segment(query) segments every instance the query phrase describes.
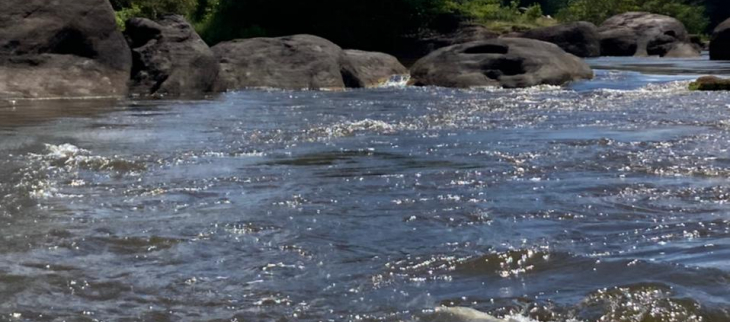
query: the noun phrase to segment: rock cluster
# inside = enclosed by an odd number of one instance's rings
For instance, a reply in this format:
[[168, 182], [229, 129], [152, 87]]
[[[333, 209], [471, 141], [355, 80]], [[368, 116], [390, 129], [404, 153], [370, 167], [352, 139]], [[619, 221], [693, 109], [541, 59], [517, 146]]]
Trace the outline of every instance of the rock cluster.
[[[366, 88], [380, 86], [393, 76], [412, 74], [411, 84], [425, 86], [468, 87], [478, 86], [525, 87], [544, 84], [557, 85], [592, 77], [592, 70], [578, 57], [625, 56], [690, 57], [699, 55], [700, 48], [679, 21], [671, 17], [641, 12], [629, 12], [610, 18], [599, 27], [585, 21], [537, 29], [501, 37], [480, 25], [458, 23], [450, 31], [423, 39], [424, 56], [409, 71], [395, 57], [382, 53], [343, 49], [328, 40], [312, 35], [295, 35], [283, 37], [242, 39], [224, 42], [210, 48], [182, 16], [167, 16], [155, 21], [139, 18], [127, 20], [124, 34], [117, 30], [113, 9], [107, 0], [48, 1], [44, 0], [5, 0], [0, 2], [0, 98], [96, 97], [122, 97], [128, 95], [162, 97], [193, 96], [209, 93], [250, 88], [323, 89]], [[712, 59], [730, 59], [730, 19], [715, 30], [710, 48]]]

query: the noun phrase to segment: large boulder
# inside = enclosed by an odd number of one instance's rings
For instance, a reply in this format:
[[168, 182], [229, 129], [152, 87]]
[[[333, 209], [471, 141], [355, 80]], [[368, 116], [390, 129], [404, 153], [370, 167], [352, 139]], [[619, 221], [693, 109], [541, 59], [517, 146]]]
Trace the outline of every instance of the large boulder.
[[557, 45], [567, 52], [580, 57], [596, 57], [601, 55], [601, 46], [597, 27], [591, 23], [587, 22], [576, 22], [572, 23], [535, 29], [523, 33], [519, 35], [520, 37], [546, 41]]
[[155, 22], [144, 18], [132, 18], [126, 22], [125, 34], [132, 50], [133, 60], [133, 66], [130, 87], [131, 93], [142, 95], [167, 96], [196, 95], [211, 91], [218, 74], [219, 66], [217, 59], [209, 47], [182, 16], [170, 15]]
[[63, 1], [35, 0], [1, 0], [0, 5], [0, 98], [32, 98], [96, 96], [122, 96], [127, 94], [127, 83], [132, 63], [130, 50], [123, 36], [117, 29], [113, 9], [107, 0], [85, 0]]
[[499, 86], [507, 88], [527, 87], [544, 84], [559, 85], [576, 80], [593, 78], [593, 73], [589, 66], [579, 58], [564, 51], [556, 45], [538, 40], [519, 38], [501, 38], [456, 45], [440, 49], [417, 61], [411, 69], [412, 84], [422, 86], [438, 86], [464, 88], [470, 87]]
[[683, 24], [677, 19], [667, 16], [643, 12], [628, 12], [608, 18], [599, 28], [602, 56], [649, 56], [672, 57], [695, 57], [700, 55], [702, 49], [692, 44], [688, 33]]
[[716, 27], [713, 32], [710, 44], [710, 60], [730, 60], [730, 18]]
[[352, 88], [363, 88], [376, 87], [384, 84], [390, 80], [393, 75], [406, 75], [410, 72], [394, 57], [383, 53], [359, 51], [360, 50], [345, 50], [341, 70], [341, 75], [346, 86]]
[[217, 45], [212, 48], [220, 63], [221, 68], [215, 87], [220, 91], [267, 87], [285, 89], [343, 89], [347, 87], [372, 87], [380, 85], [394, 75], [407, 74], [407, 69], [400, 64], [396, 58], [386, 54], [353, 50], [345, 50], [325, 39], [310, 35], [295, 35], [276, 38], [257, 38], [225, 42]]
[[342, 56], [342, 48], [329, 41], [319, 37], [308, 35], [296, 35], [278, 38], [257, 38], [238, 40], [220, 43], [212, 48], [219, 60], [221, 67], [216, 87], [219, 91], [232, 90], [246, 88], [257, 88], [266, 87], [288, 89], [341, 89], [345, 87], [340, 71]]

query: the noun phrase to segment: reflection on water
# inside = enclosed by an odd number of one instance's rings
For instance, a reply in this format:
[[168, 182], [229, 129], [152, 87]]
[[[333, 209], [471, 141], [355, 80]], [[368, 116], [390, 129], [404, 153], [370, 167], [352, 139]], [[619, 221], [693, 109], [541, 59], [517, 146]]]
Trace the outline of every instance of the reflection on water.
[[[730, 95], [723, 93], [693, 93], [686, 90], [688, 76], [655, 76], [612, 69], [597, 71], [597, 79], [563, 88], [551, 87], [517, 90], [455, 90], [432, 88], [394, 88], [337, 92], [243, 91], [201, 101], [73, 101], [3, 103], [0, 114], [0, 321], [489, 321], [498, 318], [508, 321], [726, 321], [730, 319], [730, 217], [730, 157]], [[677, 68], [695, 68], [682, 61]], [[651, 59], [640, 64], [653, 68]]]

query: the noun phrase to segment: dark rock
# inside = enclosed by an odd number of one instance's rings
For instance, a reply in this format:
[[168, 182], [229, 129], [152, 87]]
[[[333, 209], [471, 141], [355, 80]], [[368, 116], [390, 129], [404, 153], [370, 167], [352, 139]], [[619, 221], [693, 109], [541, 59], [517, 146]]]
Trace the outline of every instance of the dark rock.
[[591, 23], [587, 22], [577, 22], [573, 23], [542, 28], [531, 30], [518, 35], [520, 37], [541, 40], [555, 44], [567, 52], [580, 57], [595, 57], [600, 56], [601, 52], [600, 41], [597, 27]]
[[710, 45], [710, 60], [730, 60], [730, 19], [726, 20], [715, 28], [712, 35]]
[[412, 84], [423, 86], [438, 86], [462, 88], [488, 86], [500, 86], [508, 88], [527, 87], [544, 84], [559, 85], [575, 80], [592, 78], [593, 74], [588, 65], [579, 58], [564, 51], [556, 45], [538, 40], [517, 38], [501, 38], [456, 45], [440, 49], [419, 60], [411, 69]]
[[605, 21], [599, 28], [600, 35], [602, 56], [649, 56], [672, 57], [695, 57], [700, 55], [700, 49], [692, 45], [688, 34], [684, 26], [679, 20], [667, 16], [643, 12], [630, 12], [614, 16]]
[[497, 38], [500, 36], [498, 33], [491, 31], [482, 25], [462, 22], [456, 27], [447, 31], [430, 32], [425, 32], [419, 35], [417, 40], [408, 53], [401, 55], [410, 58], [420, 58], [438, 49], [458, 44]]
[[341, 70], [341, 74], [346, 87], [355, 88], [361, 88], [376, 87], [385, 83], [394, 75], [406, 75], [410, 72], [394, 57], [386, 54], [373, 52], [368, 52], [356, 50], [345, 50]]
[[342, 49], [338, 46], [325, 39], [309, 35], [296, 35], [278, 38], [256, 38], [224, 42], [217, 45], [212, 48], [220, 63], [221, 68], [216, 85], [217, 90], [233, 90], [247, 88], [269, 87], [287, 89], [341, 89], [345, 87], [341, 73], [341, 65], [343, 53]]
[[689, 90], [712, 91], [726, 91], [730, 90], [730, 79], [725, 79], [714, 76], [704, 76], [699, 78], [694, 82], [689, 85]]
[[695, 47], [700, 49], [701, 51], [704, 50], [709, 50], [709, 43], [703, 40], [702, 36], [700, 35], [690, 35], [690, 43], [694, 45]]
[[122, 35], [117, 29], [113, 9], [107, 0], [85, 0], [63, 1], [33, 0], [1, 0], [0, 5], [0, 97], [27, 98], [85, 96], [124, 96], [127, 91], [127, 82], [132, 64], [130, 50]]
[[195, 95], [211, 91], [219, 71], [218, 61], [212, 51], [182, 16], [173, 15], [167, 16], [156, 22], [141, 18], [133, 18], [127, 21], [125, 33], [132, 49], [133, 63], [130, 91], [135, 94], [145, 95], [166, 96]]

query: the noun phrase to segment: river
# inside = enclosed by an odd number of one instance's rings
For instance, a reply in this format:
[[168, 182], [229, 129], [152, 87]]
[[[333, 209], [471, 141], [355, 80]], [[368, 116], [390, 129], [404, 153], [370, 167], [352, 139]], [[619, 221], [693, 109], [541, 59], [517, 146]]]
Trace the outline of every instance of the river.
[[386, 88], [338, 92], [251, 90], [195, 100], [0, 101], [0, 321], [443, 321], [433, 310], [441, 305], [471, 308], [514, 321], [719, 322], [730, 321], [730, 93], [688, 92], [688, 81], [706, 73], [730, 74], [730, 65], [704, 59], [679, 60], [604, 58], [591, 60], [597, 79], [560, 88], [503, 89]]

